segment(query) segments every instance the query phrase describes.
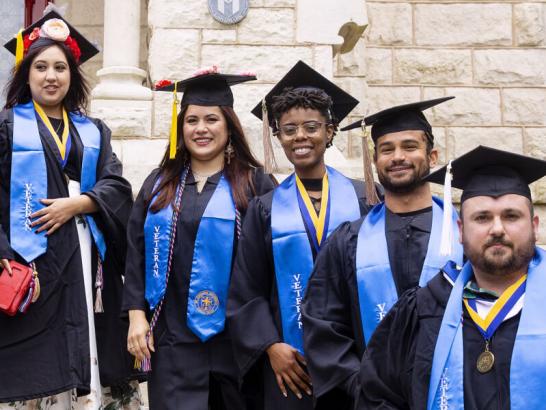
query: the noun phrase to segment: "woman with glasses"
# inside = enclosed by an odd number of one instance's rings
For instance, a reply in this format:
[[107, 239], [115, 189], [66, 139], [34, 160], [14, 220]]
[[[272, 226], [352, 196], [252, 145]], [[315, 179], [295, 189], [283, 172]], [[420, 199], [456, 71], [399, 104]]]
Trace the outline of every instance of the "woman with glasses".
[[0, 313], [0, 409], [46, 409], [50, 410], [119, 408], [140, 405], [137, 383], [131, 387], [127, 384], [133, 369], [132, 357], [124, 351], [128, 325], [120, 316], [122, 281], [126, 246], [125, 229], [132, 202], [131, 186], [122, 176], [122, 165], [112, 151], [109, 129], [102, 121], [84, 115], [88, 100], [88, 86], [79, 66], [99, 51], [53, 10], [4, 46], [16, 55], [16, 64], [7, 88], [6, 107], [0, 114], [0, 255], [3, 271], [0, 275], [16, 275], [10, 270], [15, 261], [32, 267], [34, 274], [29, 293], [14, 317]]
[[272, 192], [254, 199], [249, 206], [234, 268], [228, 308], [228, 321], [233, 341], [235, 354], [243, 382], [243, 392], [255, 395], [256, 408], [268, 410], [312, 409], [312, 382], [307, 372], [302, 340], [302, 327], [300, 307], [315, 258], [328, 235], [342, 222], [358, 219], [367, 209], [363, 183], [350, 180], [334, 169], [326, 166], [324, 160], [325, 151], [332, 143], [338, 124], [359, 102], [300, 60], [285, 76], [253, 111], [271, 126], [295, 172]]

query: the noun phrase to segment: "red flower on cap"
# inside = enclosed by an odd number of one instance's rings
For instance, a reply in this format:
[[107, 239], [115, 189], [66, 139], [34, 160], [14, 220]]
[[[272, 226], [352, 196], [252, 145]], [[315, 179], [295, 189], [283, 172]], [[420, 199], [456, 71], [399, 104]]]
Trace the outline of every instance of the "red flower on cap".
[[81, 51], [78, 44], [75, 39], [74, 39], [70, 36], [68, 36], [64, 43], [70, 50], [75, 58], [76, 62], [79, 62], [81, 54]]
[[[41, 37], [47, 38], [64, 43], [68, 48], [77, 62], [79, 62], [81, 55], [81, 51], [76, 40], [69, 35], [66, 38], [63, 42], [62, 37], [58, 32], [63, 30], [66, 34], [69, 29], [63, 21], [58, 19], [51, 19], [44, 23], [41, 28], [36, 27], [28, 34], [23, 37], [24, 54], [26, 54], [31, 45]], [[43, 28], [50, 28], [49, 30], [53, 36], [47, 35], [47, 31]], [[52, 24], [47, 23], [56, 23], [56, 25]]]
[[159, 89], [173, 84], [174, 83], [170, 80], [163, 79], [157, 81], [154, 86], [154, 89]]

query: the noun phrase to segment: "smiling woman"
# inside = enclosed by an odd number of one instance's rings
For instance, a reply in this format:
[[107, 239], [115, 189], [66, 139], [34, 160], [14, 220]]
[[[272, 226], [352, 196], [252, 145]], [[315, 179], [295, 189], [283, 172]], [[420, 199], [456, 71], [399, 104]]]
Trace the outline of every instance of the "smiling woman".
[[[246, 410], [247, 402], [238, 389], [236, 365], [233, 358], [231, 341], [225, 329], [226, 298], [230, 280], [233, 255], [239, 240], [242, 223], [250, 198], [270, 191], [274, 185], [270, 176], [265, 174], [251, 153], [241, 125], [233, 109], [232, 85], [255, 79], [254, 75], [237, 75], [221, 74], [215, 68], [200, 71], [194, 76], [175, 84], [165, 81], [160, 82], [156, 90], [174, 92], [174, 102], [171, 140], [160, 165], [145, 181], [136, 200], [130, 219], [128, 233], [129, 242], [123, 308], [129, 312], [130, 326], [127, 348], [150, 374], [148, 380], [150, 409], [179, 409], [182, 402], [187, 410]], [[176, 91], [184, 92], [179, 113], [177, 113]]]
[[[0, 404], [0, 408], [31, 409], [47, 402], [51, 409], [76, 409], [95, 410], [107, 405], [110, 392], [101, 386], [123, 386], [127, 392], [127, 381], [133, 375], [131, 356], [123, 353], [128, 326], [119, 318], [125, 248], [125, 227], [132, 201], [130, 184], [121, 176], [121, 166], [110, 146], [110, 131], [101, 121], [84, 115], [89, 90], [78, 65], [99, 52], [55, 11], [51, 11], [4, 46], [17, 56], [12, 78], [8, 84], [6, 107], [0, 114], [0, 261], [4, 270], [0, 275], [9, 274], [12, 261], [32, 265], [34, 275], [26, 301], [19, 308], [20, 313], [12, 318], [0, 313]], [[139, 403], [138, 390], [134, 397], [123, 399]]]

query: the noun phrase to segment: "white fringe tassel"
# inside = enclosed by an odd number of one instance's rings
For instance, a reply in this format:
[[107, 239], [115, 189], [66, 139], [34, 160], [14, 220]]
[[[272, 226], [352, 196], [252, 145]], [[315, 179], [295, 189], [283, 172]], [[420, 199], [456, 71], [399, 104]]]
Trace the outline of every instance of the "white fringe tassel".
[[444, 199], [443, 219], [441, 236], [440, 251], [440, 256], [449, 256], [452, 252], [453, 229], [452, 216], [453, 210], [451, 186], [452, 178], [452, 166], [451, 161], [447, 165], [444, 184], [444, 194], [443, 201]]

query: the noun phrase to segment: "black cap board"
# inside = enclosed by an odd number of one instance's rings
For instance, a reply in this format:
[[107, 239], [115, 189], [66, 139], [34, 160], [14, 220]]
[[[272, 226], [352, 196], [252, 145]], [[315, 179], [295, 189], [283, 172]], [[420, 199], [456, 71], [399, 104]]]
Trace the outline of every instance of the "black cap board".
[[[464, 190], [460, 201], [479, 196], [486, 196], [497, 197], [509, 194], [517, 194], [531, 199], [529, 184], [546, 175], [546, 161], [539, 159], [497, 149], [484, 146], [480, 146], [464, 154], [451, 162], [452, 178], [451, 186]], [[440, 184], [444, 184], [447, 165], [424, 177], [426, 181]]]
[[[70, 32], [69, 34], [76, 42], [80, 50], [80, 55], [79, 62], [80, 64], [88, 60], [100, 52], [97, 47], [89, 41], [71, 25], [58, 13], [53, 10], [48, 12], [36, 22], [24, 29], [22, 33], [23, 37], [30, 34], [36, 27], [40, 28], [45, 22], [51, 19], [59, 19], [65, 22]], [[15, 37], [4, 44], [4, 47], [13, 54], [16, 54], [17, 41]], [[55, 41], [47, 38], [40, 38], [32, 44], [38, 44], [43, 41]]]
[[341, 131], [345, 131], [361, 127], [363, 122], [367, 126], [372, 125], [371, 134], [374, 142], [380, 137], [386, 134], [396, 132], [410, 130], [422, 130], [432, 137], [432, 128], [422, 111], [454, 98], [453, 96], [439, 98], [396, 106], [386, 109], [369, 116], [361, 120], [359, 120], [341, 129]]
[[[271, 107], [274, 97], [282, 94], [286, 88], [303, 89], [320, 89], [330, 96], [333, 102], [331, 109], [333, 114], [339, 122], [345, 118], [359, 102], [359, 101], [322, 75], [302, 61], [298, 61], [278, 83], [273, 88], [265, 97], [267, 108], [269, 124], [273, 124], [274, 120], [274, 114]], [[262, 120], [262, 103], [261, 100], [251, 112], [257, 117]]]
[[[176, 83], [177, 92], [184, 92], [181, 103], [181, 105], [187, 105], [191, 104], [203, 106], [228, 106], [233, 107], [234, 100], [232, 91], [230, 87], [234, 85], [249, 81], [256, 80], [256, 76], [252, 75], [238, 75], [214, 73], [199, 75], [185, 79]], [[174, 91], [174, 84], [172, 83], [162, 87], [156, 88], [156, 91]]]

